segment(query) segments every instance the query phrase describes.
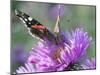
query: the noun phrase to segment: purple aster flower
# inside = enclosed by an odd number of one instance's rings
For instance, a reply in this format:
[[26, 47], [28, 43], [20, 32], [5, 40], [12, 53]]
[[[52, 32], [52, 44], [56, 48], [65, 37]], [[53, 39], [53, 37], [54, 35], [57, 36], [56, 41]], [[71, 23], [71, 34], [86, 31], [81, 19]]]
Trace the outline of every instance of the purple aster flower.
[[[33, 64], [31, 67], [34, 65], [35, 66], [35, 70], [32, 72], [53, 72], [58, 71], [73, 70], [77, 70], [81, 69], [85, 68], [83, 69], [88, 68], [85, 66], [86, 64], [90, 64], [88, 67], [89, 69], [91, 69], [90, 67], [92, 67], [93, 65], [92, 66], [90, 63], [91, 62], [87, 60], [86, 62], [88, 63], [81, 65], [77, 64], [79, 63], [79, 60], [80, 62], [82, 58], [86, 57], [86, 52], [88, 47], [89, 47], [91, 40], [92, 39], [88, 36], [87, 31], [86, 33], [83, 29], [77, 28], [78, 29], [74, 29], [76, 30], [72, 32], [73, 33], [69, 35], [71, 36], [66, 37], [67, 34], [61, 33], [60, 38], [61, 36], [61, 40], [63, 40], [61, 44], [63, 45], [63, 47], [60, 45], [55, 45], [51, 43], [44, 42], [40, 42], [34, 47], [33, 48], [30, 52], [29, 55], [27, 62]], [[22, 74], [23, 73], [22, 68], [21, 70], [20, 68], [17, 72], [16, 70], [17, 74], [19, 70], [20, 74], [22, 70]], [[28, 71], [27, 73], [29, 73]], [[95, 67], [95, 64], [94, 66]]]
[[16, 72], [17, 73], [30, 73], [35, 72], [35, 68], [34, 67], [31, 63], [25, 63], [25, 67], [22, 66], [17, 69]]
[[57, 48], [57, 47], [53, 45], [49, 46], [51, 45], [47, 46], [45, 45], [47, 44], [40, 42], [39, 41], [38, 46], [35, 47], [30, 53], [30, 55], [28, 59], [28, 62], [32, 63], [36, 65], [37, 72], [46, 72], [57, 71], [62, 70], [65, 66], [67, 64], [63, 64], [59, 62], [59, 59], [56, 59], [55, 52], [56, 54]]
[[73, 63], [79, 60], [83, 57], [86, 56], [86, 52], [88, 47], [89, 47], [91, 40], [92, 39], [88, 36], [87, 32], [86, 32], [82, 29], [77, 28], [74, 33], [73, 31], [71, 36], [70, 34], [69, 41], [70, 39], [70, 45], [69, 45], [65, 43], [65, 50], [62, 50], [60, 56], [61, 54], [61, 59], [62, 57], [63, 61], [67, 62], [65, 61], [69, 62], [68, 61], [70, 62], [70, 60], [72, 64]]
[[72, 36], [73, 36], [72, 40], [71, 41], [72, 45], [72, 49], [75, 55], [74, 60], [75, 61], [76, 61], [85, 55], [86, 55], [87, 48], [89, 47], [91, 42], [92, 38], [87, 35], [89, 34], [82, 29], [77, 28], [73, 34]]

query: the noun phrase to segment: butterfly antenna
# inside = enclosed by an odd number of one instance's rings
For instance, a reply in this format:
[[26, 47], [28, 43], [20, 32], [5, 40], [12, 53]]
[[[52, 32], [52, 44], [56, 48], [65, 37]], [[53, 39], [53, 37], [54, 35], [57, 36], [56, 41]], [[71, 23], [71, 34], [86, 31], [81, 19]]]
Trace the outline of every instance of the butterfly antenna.
[[59, 3], [58, 8], [58, 13], [56, 23], [54, 29], [54, 33], [58, 34], [60, 31], [60, 15], [61, 5]]

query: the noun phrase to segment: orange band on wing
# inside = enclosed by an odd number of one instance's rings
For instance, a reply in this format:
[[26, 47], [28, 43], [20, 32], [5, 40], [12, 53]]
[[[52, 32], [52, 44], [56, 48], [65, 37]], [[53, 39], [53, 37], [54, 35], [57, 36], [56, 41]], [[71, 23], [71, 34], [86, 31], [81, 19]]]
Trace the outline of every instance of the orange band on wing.
[[45, 29], [47, 27], [40, 25], [33, 25], [32, 28], [39, 29]]

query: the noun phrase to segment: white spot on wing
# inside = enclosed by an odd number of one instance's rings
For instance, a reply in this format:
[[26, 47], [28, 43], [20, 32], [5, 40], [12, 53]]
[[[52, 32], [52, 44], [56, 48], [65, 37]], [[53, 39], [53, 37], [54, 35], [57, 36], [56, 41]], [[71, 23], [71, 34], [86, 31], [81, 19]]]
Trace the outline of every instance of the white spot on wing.
[[30, 20], [28, 21], [32, 21], [32, 18], [31, 17], [27, 18]]
[[21, 17], [20, 19], [20, 21], [21, 19], [24, 24], [25, 22]]
[[26, 18], [25, 21], [28, 21]]

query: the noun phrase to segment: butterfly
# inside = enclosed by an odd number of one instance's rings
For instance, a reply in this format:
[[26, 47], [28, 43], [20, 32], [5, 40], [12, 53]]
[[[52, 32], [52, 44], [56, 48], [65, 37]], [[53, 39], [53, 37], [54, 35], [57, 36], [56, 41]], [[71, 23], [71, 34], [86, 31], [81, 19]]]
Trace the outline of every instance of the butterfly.
[[59, 17], [58, 15], [58, 19], [56, 23], [55, 28], [54, 30], [55, 34], [53, 33], [45, 26], [39, 22], [35, 19], [30, 17], [30, 16], [25, 13], [18, 10], [15, 10], [15, 14], [21, 19], [29, 31], [30, 34], [34, 37], [43, 41], [45, 41], [45, 40], [50, 42], [54, 44], [58, 44], [59, 40], [58, 42], [58, 35], [56, 35], [58, 32], [59, 34], [59, 29], [58, 25], [59, 21]]
[[[15, 13], [23, 22], [27, 28], [30, 34], [34, 37], [39, 39], [43, 41], [46, 41], [47, 43], [47, 41], [51, 43], [53, 45], [57, 46], [59, 47], [55, 50], [57, 50], [54, 54], [54, 59], [58, 59], [59, 58], [60, 59], [60, 51], [64, 49], [64, 46], [62, 42], [64, 41], [64, 40], [61, 34], [59, 33], [61, 33], [60, 26], [60, 14], [58, 14], [56, 23], [54, 28], [54, 32], [51, 32], [47, 27], [36, 20], [37, 19], [32, 18], [27, 14], [18, 10], [16, 10]], [[60, 60], [59, 61], [62, 63], [62, 61]], [[60, 10], [60, 6], [59, 4], [59, 8]]]

